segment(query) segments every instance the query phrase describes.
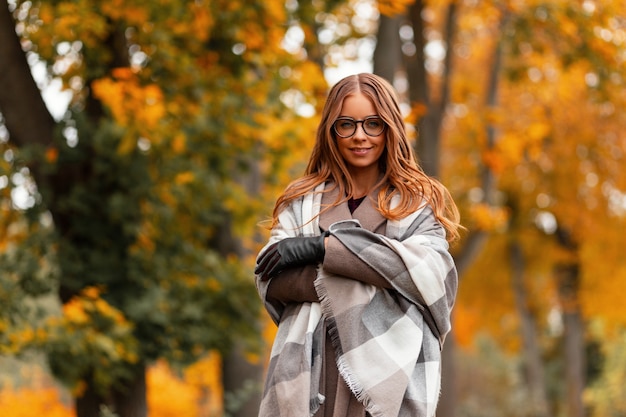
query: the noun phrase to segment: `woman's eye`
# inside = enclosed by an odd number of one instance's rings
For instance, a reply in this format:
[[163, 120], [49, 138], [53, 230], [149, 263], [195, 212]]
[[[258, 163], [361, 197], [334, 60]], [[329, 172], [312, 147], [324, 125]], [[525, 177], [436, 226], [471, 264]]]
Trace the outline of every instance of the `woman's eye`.
[[379, 119], [371, 119], [366, 121], [366, 124], [368, 128], [376, 129], [380, 127], [382, 125], [382, 121]]
[[340, 123], [339, 126], [342, 129], [351, 129], [354, 127], [354, 123], [351, 121], [345, 120]]

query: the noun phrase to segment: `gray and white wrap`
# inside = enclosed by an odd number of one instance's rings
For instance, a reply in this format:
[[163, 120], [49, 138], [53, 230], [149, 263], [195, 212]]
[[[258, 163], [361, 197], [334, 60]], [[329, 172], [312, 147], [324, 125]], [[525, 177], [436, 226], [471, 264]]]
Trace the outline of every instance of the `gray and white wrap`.
[[[321, 303], [277, 305], [266, 299], [269, 282], [256, 278], [257, 289], [270, 316], [279, 327], [272, 349], [259, 417], [295, 417], [312, 416], [325, 398], [319, 393], [321, 364], [325, 339], [322, 323], [325, 319], [335, 352], [339, 372], [357, 398], [373, 417], [434, 417], [440, 393], [441, 375], [441, 347], [450, 328], [450, 317], [456, 294], [458, 281], [455, 265], [449, 252], [444, 229], [437, 221], [429, 205], [400, 220], [387, 220], [386, 237], [361, 228], [356, 219], [333, 223], [329, 232], [353, 253], [387, 279], [394, 290], [375, 287], [353, 279], [327, 273], [320, 264], [315, 284]], [[260, 252], [276, 241], [292, 236], [314, 236], [320, 234], [318, 215], [320, 209], [322, 184], [316, 190], [295, 201], [279, 215], [279, 223], [272, 231], [268, 243]]]

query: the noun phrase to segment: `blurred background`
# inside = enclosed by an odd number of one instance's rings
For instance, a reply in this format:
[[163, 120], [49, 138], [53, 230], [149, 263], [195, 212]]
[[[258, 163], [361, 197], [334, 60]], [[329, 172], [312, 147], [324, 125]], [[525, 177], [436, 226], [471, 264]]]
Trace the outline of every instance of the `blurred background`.
[[370, 71], [387, 78], [397, 89], [421, 165], [450, 189], [460, 208], [467, 231], [452, 249], [461, 278], [452, 331], [446, 342], [440, 417], [602, 417], [626, 415], [626, 255], [626, 175], [624, 171], [626, 147], [626, 5], [625, 1], [506, 0], [343, 0], [158, 0], [0, 0], [0, 414], [5, 417], [248, 417], [255, 416], [269, 347], [276, 329], [261, 307], [253, 282], [254, 257], [268, 233], [260, 224], [270, 216], [276, 195], [305, 169], [326, 92], [341, 76]]

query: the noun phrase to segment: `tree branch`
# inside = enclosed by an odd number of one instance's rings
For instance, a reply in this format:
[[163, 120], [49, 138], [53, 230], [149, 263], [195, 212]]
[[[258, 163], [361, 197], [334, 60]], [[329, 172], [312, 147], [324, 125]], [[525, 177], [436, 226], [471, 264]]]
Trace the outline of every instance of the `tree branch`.
[[457, 29], [456, 20], [458, 7], [456, 1], [452, 1], [449, 5], [447, 10], [444, 40], [446, 47], [446, 53], [444, 59], [443, 81], [442, 81], [437, 113], [440, 125], [450, 100], [451, 82], [451, 78], [453, 71], [453, 62], [454, 64], [452, 47], [456, 36]]

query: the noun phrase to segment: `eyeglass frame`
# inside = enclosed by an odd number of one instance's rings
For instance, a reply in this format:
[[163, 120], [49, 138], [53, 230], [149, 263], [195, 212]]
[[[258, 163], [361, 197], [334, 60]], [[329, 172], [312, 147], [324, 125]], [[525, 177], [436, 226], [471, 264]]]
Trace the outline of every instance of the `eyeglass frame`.
[[[332, 124], [332, 128], [335, 134], [339, 137], [345, 139], [349, 138], [355, 135], [358, 129], [358, 123], [361, 123], [361, 127], [364, 133], [368, 136], [373, 137], [377, 137], [381, 135], [385, 130], [386, 124], [380, 116], [369, 116], [365, 118], [360, 120], [356, 120], [350, 117], [340, 117], [335, 120]], [[353, 133], [349, 135], [345, 136], [341, 135], [337, 130], [336, 123], [342, 120], [352, 121], [355, 125]], [[382, 123], [382, 128], [379, 133], [375, 134], [371, 134], [366, 131], [364, 123], [365, 122], [372, 119], [379, 119]]]

